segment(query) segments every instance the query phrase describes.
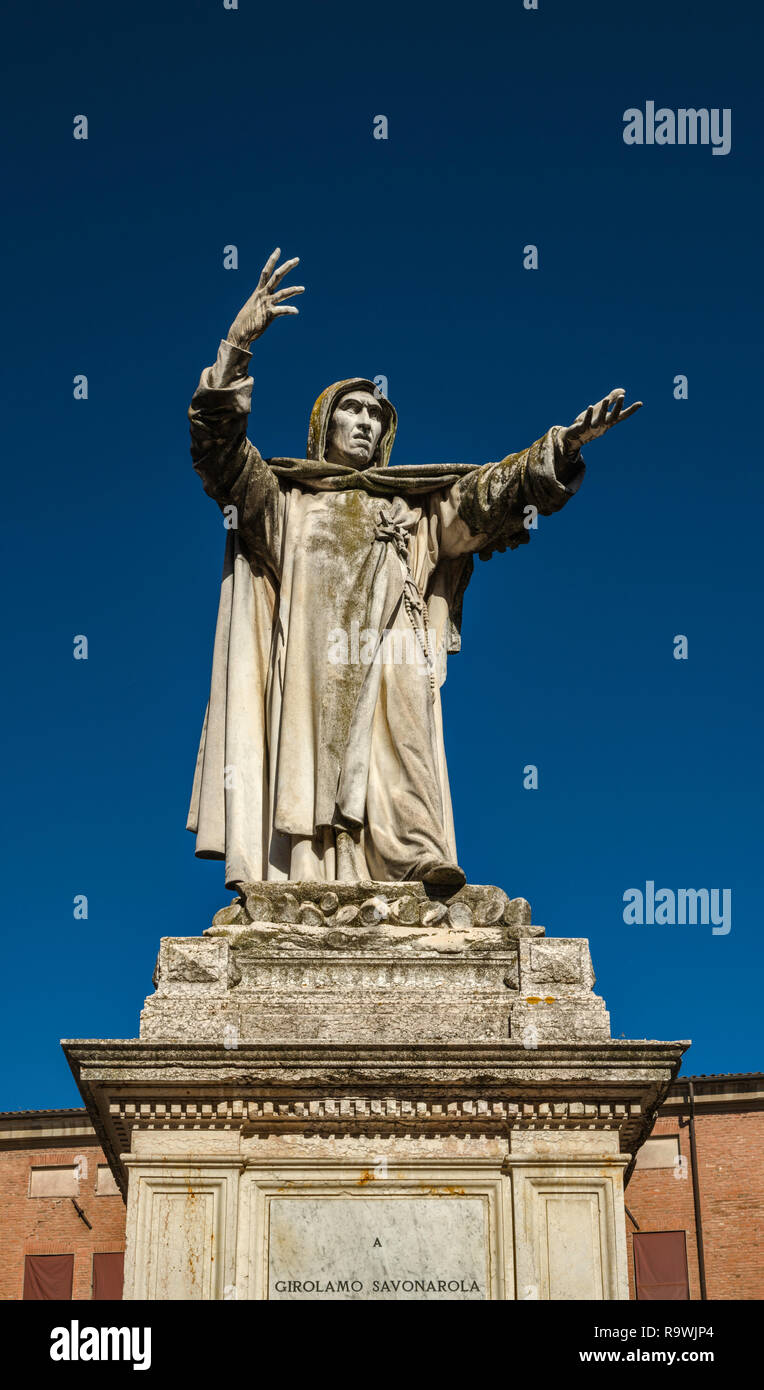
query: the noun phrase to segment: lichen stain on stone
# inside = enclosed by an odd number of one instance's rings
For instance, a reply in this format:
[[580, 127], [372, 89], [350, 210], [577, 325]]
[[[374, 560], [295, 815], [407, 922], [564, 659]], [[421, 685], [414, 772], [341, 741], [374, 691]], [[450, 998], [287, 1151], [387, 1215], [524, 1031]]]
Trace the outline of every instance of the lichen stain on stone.
[[539, 996], [527, 996], [525, 1003], [534, 1005], [539, 1004], [544, 1000]]
[[363, 1170], [357, 1181], [358, 1185], [363, 1185], [374, 1181], [374, 1174], [369, 1170]]

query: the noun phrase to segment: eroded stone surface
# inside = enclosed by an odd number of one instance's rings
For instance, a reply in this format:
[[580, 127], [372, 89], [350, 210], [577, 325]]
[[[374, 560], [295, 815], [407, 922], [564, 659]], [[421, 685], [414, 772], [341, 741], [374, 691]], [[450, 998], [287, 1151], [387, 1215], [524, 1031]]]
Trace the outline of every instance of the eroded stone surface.
[[530, 1053], [543, 1042], [609, 1038], [609, 1018], [602, 999], [592, 993], [594, 978], [586, 940], [530, 937], [530, 906], [491, 887], [468, 887], [455, 894], [432, 895], [420, 884], [338, 884], [329, 892], [321, 885], [262, 884], [220, 913], [202, 938], [164, 938], [155, 977], [157, 993], [145, 1002], [140, 1035], [149, 1041], [182, 1040], [234, 1044], [270, 1039], [337, 1043], [516, 1040]]
[[500, 888], [484, 885], [467, 885], [455, 892], [413, 882], [368, 882], [337, 884], [328, 892], [325, 884], [313, 882], [297, 883], [266, 882], [242, 886], [241, 894], [230, 904], [217, 912], [205, 935], [217, 935], [220, 928], [249, 925], [256, 922], [346, 926], [356, 922], [368, 926], [386, 920], [394, 923], [429, 926], [442, 921], [449, 926], [463, 929], [471, 927], [504, 927], [510, 936], [544, 936], [543, 927], [532, 926], [530, 904], [523, 898], [510, 899]]

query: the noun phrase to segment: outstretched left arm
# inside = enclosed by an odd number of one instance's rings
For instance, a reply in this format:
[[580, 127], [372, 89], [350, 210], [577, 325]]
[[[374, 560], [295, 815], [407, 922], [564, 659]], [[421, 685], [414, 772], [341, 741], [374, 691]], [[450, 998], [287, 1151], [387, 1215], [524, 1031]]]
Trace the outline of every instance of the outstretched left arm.
[[583, 480], [585, 466], [580, 452], [582, 445], [595, 439], [640, 408], [640, 401], [623, 410], [625, 392], [619, 388], [583, 412], [569, 427], [554, 427], [526, 450], [476, 469], [452, 487], [441, 505], [440, 554], [446, 556], [476, 551], [487, 556], [495, 550], [513, 549], [529, 540], [529, 532], [536, 514], [549, 515], [561, 509], [575, 493]]

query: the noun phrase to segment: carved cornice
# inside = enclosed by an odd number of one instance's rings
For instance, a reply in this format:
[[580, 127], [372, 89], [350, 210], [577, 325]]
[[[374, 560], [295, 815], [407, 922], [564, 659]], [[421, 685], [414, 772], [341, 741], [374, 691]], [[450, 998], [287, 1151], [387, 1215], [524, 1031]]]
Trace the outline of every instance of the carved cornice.
[[517, 1044], [442, 1045], [247, 1044], [230, 1051], [216, 1045], [143, 1043], [135, 1040], [80, 1040], [63, 1043], [84, 1101], [119, 1184], [125, 1189], [125, 1173], [118, 1156], [130, 1149], [132, 1130], [196, 1131], [229, 1130], [240, 1136], [308, 1131], [319, 1134], [494, 1135], [520, 1130], [618, 1130], [622, 1152], [635, 1152], [651, 1127], [653, 1111], [676, 1075], [686, 1043], [611, 1042], [542, 1045], [530, 1051]]

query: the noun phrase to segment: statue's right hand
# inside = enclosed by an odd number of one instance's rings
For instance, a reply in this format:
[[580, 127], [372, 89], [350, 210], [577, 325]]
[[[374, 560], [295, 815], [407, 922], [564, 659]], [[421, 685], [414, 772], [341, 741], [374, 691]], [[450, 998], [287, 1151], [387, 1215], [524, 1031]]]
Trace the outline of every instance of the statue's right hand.
[[226, 339], [237, 347], [246, 348], [263, 333], [276, 316], [298, 314], [296, 307], [283, 304], [284, 300], [304, 292], [304, 286], [289, 287], [278, 289], [279, 284], [289, 271], [299, 263], [299, 258], [292, 258], [276, 269], [281, 249], [276, 247], [261, 272], [257, 288], [239, 312], [229, 330]]

